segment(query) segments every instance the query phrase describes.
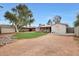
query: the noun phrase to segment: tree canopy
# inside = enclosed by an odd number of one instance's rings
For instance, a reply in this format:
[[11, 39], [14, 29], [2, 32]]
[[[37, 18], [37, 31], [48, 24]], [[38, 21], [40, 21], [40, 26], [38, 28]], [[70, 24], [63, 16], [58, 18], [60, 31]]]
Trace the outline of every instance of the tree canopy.
[[52, 25], [52, 22], [50, 18], [47, 23], [48, 25]]
[[56, 25], [56, 23], [60, 23], [61, 19], [61, 16], [57, 15], [56, 15], [53, 20], [55, 23]]
[[24, 4], [20, 4], [18, 5], [14, 8], [11, 9], [11, 11], [7, 11], [4, 16], [4, 17], [10, 21], [10, 23], [12, 23], [15, 27], [16, 31], [18, 32], [22, 27], [23, 26], [31, 25], [34, 21], [34, 20], [31, 10], [29, 10], [29, 8]]
[[76, 17], [76, 21], [74, 23], [75, 28], [77, 26], [79, 26], [79, 13]]

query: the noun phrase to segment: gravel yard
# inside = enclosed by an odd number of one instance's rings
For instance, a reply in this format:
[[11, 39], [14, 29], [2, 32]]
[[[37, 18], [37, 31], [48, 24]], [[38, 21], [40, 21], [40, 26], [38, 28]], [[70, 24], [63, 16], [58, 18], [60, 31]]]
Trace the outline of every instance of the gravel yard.
[[70, 36], [59, 36], [52, 34], [49, 33], [49, 34], [36, 38], [30, 39], [25, 40], [27, 39], [17, 40], [16, 42], [9, 44], [6, 45], [0, 48], [0, 55], [1, 55], [5, 56], [3, 55], [8, 56], [30, 56], [28, 55], [33, 56], [73, 56], [71, 55], [77, 56], [75, 55], [79, 56], [79, 45], [75, 40], [74, 42], [74, 37]]

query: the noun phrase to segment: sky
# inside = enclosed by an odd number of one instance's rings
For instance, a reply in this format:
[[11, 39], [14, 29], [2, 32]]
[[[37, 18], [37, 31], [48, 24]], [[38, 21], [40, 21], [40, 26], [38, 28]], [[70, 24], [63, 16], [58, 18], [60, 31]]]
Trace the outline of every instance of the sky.
[[[61, 23], [65, 23], [72, 27], [73, 27], [73, 24], [76, 19], [76, 16], [79, 11], [79, 4], [75, 3], [76, 4], [61, 3], [26, 3], [26, 4], [31, 11], [32, 11], [34, 19], [35, 19], [35, 21], [32, 25], [34, 26], [38, 26], [40, 24], [46, 24], [50, 18], [53, 22], [53, 17], [57, 15], [61, 16], [62, 17], [61, 22]], [[4, 18], [4, 15], [6, 11], [10, 11], [12, 7], [13, 9], [17, 4], [18, 6], [18, 3], [0, 3], [0, 5], [4, 7], [5, 8], [1, 8], [0, 11], [0, 24], [10, 24], [8, 20]]]

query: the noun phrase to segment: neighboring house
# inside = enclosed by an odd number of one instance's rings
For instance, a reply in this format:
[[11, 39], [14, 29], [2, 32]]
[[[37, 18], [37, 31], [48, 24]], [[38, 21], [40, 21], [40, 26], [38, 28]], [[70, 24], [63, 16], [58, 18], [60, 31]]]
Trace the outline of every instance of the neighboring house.
[[13, 26], [9, 25], [0, 25], [0, 33], [14, 33], [15, 32], [15, 28]]
[[41, 25], [39, 28], [41, 32], [51, 32], [51, 25]]
[[36, 31], [36, 27], [23, 27], [21, 31], [22, 32], [27, 32]]

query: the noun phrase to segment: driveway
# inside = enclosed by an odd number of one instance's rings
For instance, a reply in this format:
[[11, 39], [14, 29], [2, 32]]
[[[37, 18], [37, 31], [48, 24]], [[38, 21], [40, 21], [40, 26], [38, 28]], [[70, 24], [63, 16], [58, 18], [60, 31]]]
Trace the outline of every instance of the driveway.
[[37, 38], [29, 39], [17, 40], [16, 42], [9, 44], [6, 45], [0, 48], [0, 55], [11, 56], [29, 56], [27, 55], [34, 56], [61, 56], [65, 55], [66, 56], [70, 56], [75, 55], [73, 56], [78, 55], [79, 55], [79, 45], [75, 40], [74, 42], [74, 38], [71, 36], [59, 36], [52, 34], [48, 34]]

